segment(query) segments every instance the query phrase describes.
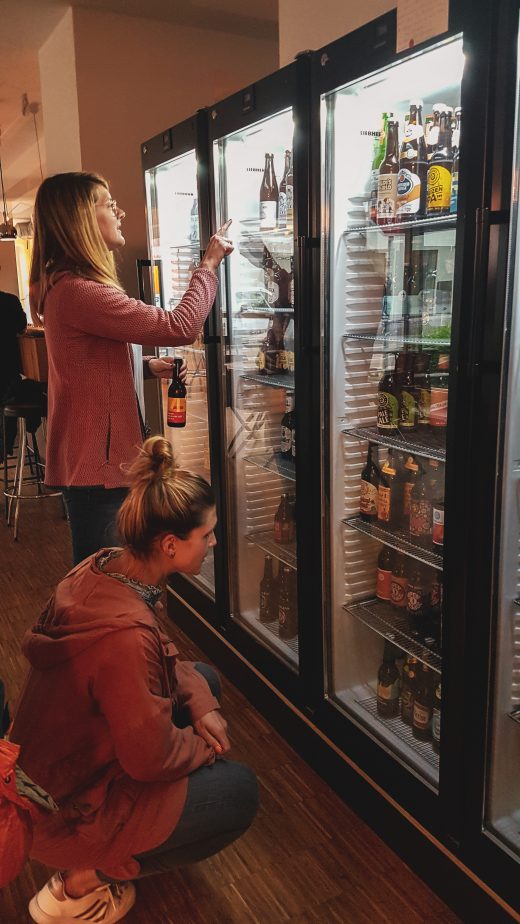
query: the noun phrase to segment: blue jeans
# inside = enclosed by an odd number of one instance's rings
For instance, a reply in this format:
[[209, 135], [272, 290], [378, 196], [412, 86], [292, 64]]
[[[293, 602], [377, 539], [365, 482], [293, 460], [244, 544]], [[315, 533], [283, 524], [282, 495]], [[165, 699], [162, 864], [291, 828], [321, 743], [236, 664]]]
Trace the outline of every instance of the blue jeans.
[[118, 488], [108, 489], [99, 487], [70, 487], [62, 489], [72, 537], [73, 566], [104, 547], [120, 545], [116, 524], [117, 514], [127, 494], [127, 488]]
[[[176, 867], [200, 861], [216, 853], [233, 842], [245, 832], [252, 822], [257, 812], [259, 800], [257, 781], [253, 772], [246, 766], [236, 762], [219, 759], [213, 765], [201, 767], [189, 775], [187, 797], [181, 816], [173, 832], [163, 844], [136, 857], [141, 864], [140, 878], [168, 871]], [[218, 698], [220, 694], [220, 681], [215, 671], [208, 665], [198, 662], [195, 667], [207, 680], [213, 694]], [[176, 725], [184, 728], [188, 724], [187, 715], [181, 712], [173, 716]], [[111, 881], [98, 872], [98, 876], [105, 881]]]

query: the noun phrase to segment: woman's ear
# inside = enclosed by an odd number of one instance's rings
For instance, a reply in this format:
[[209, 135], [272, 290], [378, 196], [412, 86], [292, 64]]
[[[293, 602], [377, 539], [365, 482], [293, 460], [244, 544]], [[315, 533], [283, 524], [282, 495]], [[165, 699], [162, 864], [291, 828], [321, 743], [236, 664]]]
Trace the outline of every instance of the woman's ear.
[[175, 557], [176, 551], [176, 545], [177, 539], [175, 535], [168, 533], [163, 536], [160, 541], [161, 550], [166, 556], [172, 559]]

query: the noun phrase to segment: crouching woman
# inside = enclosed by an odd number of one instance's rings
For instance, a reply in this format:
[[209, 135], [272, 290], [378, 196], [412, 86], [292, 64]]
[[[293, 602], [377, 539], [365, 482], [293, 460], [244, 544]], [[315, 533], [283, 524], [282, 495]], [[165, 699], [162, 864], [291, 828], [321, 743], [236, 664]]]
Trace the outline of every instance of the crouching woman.
[[31, 665], [14, 721], [10, 739], [21, 746], [20, 767], [56, 800], [61, 810], [36, 825], [31, 856], [59, 870], [29, 903], [32, 920], [44, 924], [60, 920], [118, 922], [135, 903], [134, 879], [202, 860], [231, 843], [250, 826], [258, 807], [256, 776], [246, 767], [225, 758], [230, 749], [226, 723], [219, 709], [220, 686], [216, 672], [206, 665], [178, 660], [176, 648], [161, 628], [154, 609], [169, 573], [198, 574], [208, 551], [215, 545], [215, 500], [210, 486], [200, 476], [176, 469], [169, 442], [158, 436], [147, 440], [129, 471], [129, 493], [120, 510], [118, 526], [125, 547], [101, 550], [71, 571], [59, 585], [37, 624], [27, 634], [22, 648]]

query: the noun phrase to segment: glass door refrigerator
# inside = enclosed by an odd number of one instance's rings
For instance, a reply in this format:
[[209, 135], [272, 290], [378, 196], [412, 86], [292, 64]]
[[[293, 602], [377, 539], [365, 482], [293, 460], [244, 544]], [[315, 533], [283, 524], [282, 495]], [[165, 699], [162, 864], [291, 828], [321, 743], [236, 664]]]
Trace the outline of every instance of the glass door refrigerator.
[[222, 102], [209, 111], [209, 131], [213, 169], [215, 228], [232, 218], [229, 233], [236, 247], [222, 269], [220, 291], [222, 462], [226, 480], [226, 544], [229, 602], [228, 639], [263, 673], [275, 680], [279, 688], [297, 693], [305, 650], [303, 623], [317, 588], [308, 589], [304, 576], [312, 560], [319, 561], [310, 536], [305, 534], [312, 456], [307, 415], [312, 363], [305, 322], [309, 310], [308, 291], [302, 282], [306, 272], [308, 205], [308, 127], [310, 60], [305, 54], [298, 61]]
[[[505, 217], [492, 211], [489, 178], [494, 168], [491, 140], [496, 136], [497, 25], [500, 5], [451, 3], [449, 30], [427, 43], [395, 55], [395, 14], [389, 14], [318, 52], [315, 107], [320, 109], [321, 210], [315, 216], [315, 233], [321, 235], [322, 356], [324, 611], [324, 702], [317, 721], [374, 782], [453, 852], [472, 854], [464, 841], [467, 761], [472, 730], [462, 704], [472, 709], [467, 697], [469, 640], [477, 619], [480, 626], [489, 626], [489, 606], [470, 592], [475, 580], [468, 523], [474, 502], [476, 458], [470, 455], [473, 429], [484, 432], [475, 383], [489, 371], [474, 358], [485, 313], [476, 270], [482, 257], [482, 224], [502, 226]], [[482, 522], [472, 531], [491, 553], [491, 529], [482, 535]], [[507, 717], [509, 746], [514, 749], [515, 722]], [[492, 425], [486, 420], [488, 445], [496, 446]], [[501, 654], [512, 671], [512, 649]], [[502, 679], [501, 707], [504, 711], [506, 681]]]
[[[154, 303], [167, 311], [174, 311], [188, 286], [191, 274], [199, 262], [209, 234], [209, 192], [208, 187], [206, 117], [202, 112], [142, 144], [142, 162], [145, 184], [149, 254], [150, 287]], [[213, 485], [219, 497], [218, 467], [213, 464], [210, 434], [214, 412], [212, 405], [208, 371], [211, 361], [213, 319], [210, 315], [204, 329], [193, 344], [176, 348], [159, 348], [158, 356], [174, 355], [183, 359], [187, 366], [186, 427], [169, 427], [167, 409], [169, 380], [159, 380], [160, 400], [160, 420], [163, 433], [172, 442], [178, 466], [201, 474]], [[216, 589], [215, 558], [211, 549], [198, 576], [172, 578], [172, 587], [184, 588], [186, 593], [191, 593], [206, 612], [214, 613]]]

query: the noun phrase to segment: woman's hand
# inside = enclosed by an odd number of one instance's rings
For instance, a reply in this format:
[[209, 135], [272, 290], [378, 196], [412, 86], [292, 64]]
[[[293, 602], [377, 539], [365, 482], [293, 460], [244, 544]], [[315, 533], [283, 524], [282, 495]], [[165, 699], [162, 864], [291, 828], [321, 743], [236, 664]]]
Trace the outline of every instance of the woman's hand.
[[[174, 359], [172, 355], [159, 358], [152, 358], [148, 360], [148, 366], [151, 374], [156, 377], [159, 378], [171, 379]], [[187, 375], [187, 366], [184, 360], [183, 361], [179, 375], [182, 382], [185, 382]]]
[[194, 729], [198, 735], [204, 739], [215, 751], [218, 756], [227, 753], [230, 749], [230, 743], [226, 731], [227, 727], [227, 723], [218, 710], [213, 710], [203, 716], [193, 724]]
[[203, 258], [199, 267], [215, 272], [223, 258], [233, 252], [234, 247], [231, 240], [226, 236], [231, 220], [227, 220], [210, 239]]

